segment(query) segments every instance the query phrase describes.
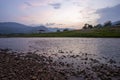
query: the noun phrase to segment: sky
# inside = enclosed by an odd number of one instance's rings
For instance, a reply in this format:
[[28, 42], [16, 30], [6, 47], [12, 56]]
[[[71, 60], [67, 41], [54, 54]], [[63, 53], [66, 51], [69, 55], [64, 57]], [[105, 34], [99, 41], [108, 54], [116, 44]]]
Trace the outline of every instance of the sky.
[[110, 20], [114, 22], [115, 21], [120, 20], [120, 0], [0, 0], [0, 22], [16, 22], [28, 25], [34, 25], [32, 26], [39, 25], [44, 25], [48, 27], [66, 28], [73, 28], [77, 29], [82, 28], [82, 26], [86, 23], [94, 25], [101, 23], [103, 23]]

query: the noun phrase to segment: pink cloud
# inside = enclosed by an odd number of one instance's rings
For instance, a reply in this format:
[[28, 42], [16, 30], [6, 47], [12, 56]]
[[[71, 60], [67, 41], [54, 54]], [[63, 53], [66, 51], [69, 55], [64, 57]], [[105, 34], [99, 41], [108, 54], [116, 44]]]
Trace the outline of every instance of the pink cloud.
[[34, 0], [30, 0], [25, 2], [20, 6], [20, 9], [24, 10], [29, 8], [33, 7], [46, 6], [51, 3], [54, 3], [56, 1], [54, 0], [36, 0], [32, 1]]

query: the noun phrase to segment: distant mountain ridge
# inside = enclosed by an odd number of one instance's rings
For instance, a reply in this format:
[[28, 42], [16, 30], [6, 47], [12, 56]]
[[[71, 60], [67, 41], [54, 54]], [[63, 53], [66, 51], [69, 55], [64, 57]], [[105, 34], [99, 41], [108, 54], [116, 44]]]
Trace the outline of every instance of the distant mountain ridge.
[[44, 30], [45, 32], [49, 32], [49, 31], [46, 27], [42, 25], [34, 27], [30, 26], [29, 26], [22, 24], [14, 22], [0, 22], [0, 34], [5, 34], [18, 33], [36, 33], [40, 30]]
[[113, 27], [114, 26], [119, 25], [120, 27], [120, 20], [118, 21], [112, 22]]

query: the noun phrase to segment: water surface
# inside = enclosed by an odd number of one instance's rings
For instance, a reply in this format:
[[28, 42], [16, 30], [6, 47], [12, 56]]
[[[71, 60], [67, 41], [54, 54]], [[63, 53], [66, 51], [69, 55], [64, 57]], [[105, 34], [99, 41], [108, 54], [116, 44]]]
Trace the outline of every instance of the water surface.
[[7, 48], [17, 51], [26, 52], [33, 51], [37, 51], [37, 53], [42, 54], [42, 53], [46, 53], [50, 55], [55, 54], [62, 55], [59, 53], [64, 53], [64, 55], [71, 54], [77, 54], [84, 53], [93, 54], [97, 55], [97, 57], [101, 56], [105, 56], [111, 58], [113, 58], [119, 60], [120, 56], [120, 39], [118, 38], [0, 38], [0, 48]]

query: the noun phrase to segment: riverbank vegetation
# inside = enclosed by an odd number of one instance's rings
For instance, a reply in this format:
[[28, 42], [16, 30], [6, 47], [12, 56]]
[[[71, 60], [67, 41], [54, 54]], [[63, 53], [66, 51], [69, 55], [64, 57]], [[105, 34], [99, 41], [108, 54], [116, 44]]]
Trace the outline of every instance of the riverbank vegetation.
[[111, 37], [116, 38], [120, 38], [120, 23], [115, 25], [112, 25], [111, 21], [107, 21], [109, 22], [105, 22], [104, 25], [100, 24], [98, 24], [94, 26], [89, 24], [85, 24], [82, 29], [74, 30], [70, 30], [66, 29], [62, 31], [58, 30], [55, 32], [40, 33], [30, 33], [26, 34], [28, 33], [24, 34], [23, 33], [13, 34], [0, 34], [0, 37], [106, 37], [110, 38], [108, 37], [113, 38]]
[[110, 27], [98, 28], [84, 29], [79, 30], [67, 31], [59, 32], [45, 33], [39, 33], [25, 34], [6, 34], [2, 35], [2, 33], [0, 36], [3, 37], [112, 37], [119, 38], [120, 36], [120, 27], [116, 26], [118, 27]]

